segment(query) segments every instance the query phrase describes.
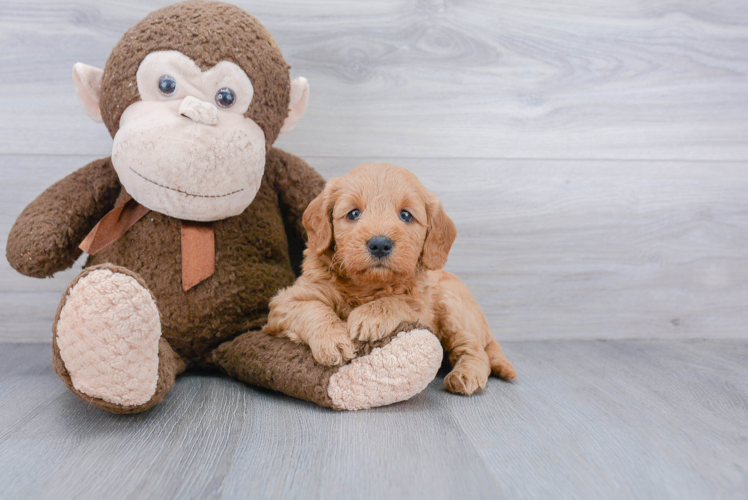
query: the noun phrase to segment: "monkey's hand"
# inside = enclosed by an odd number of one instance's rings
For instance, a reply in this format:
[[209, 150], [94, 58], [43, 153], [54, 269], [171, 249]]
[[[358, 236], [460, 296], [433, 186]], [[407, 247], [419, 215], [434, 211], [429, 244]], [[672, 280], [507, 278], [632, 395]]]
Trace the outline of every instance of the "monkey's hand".
[[87, 234], [114, 205], [121, 188], [109, 158], [93, 162], [52, 185], [24, 209], [11, 230], [7, 240], [6, 255], [11, 266], [24, 275], [41, 278], [48, 277], [61, 270], [69, 268], [82, 253], [78, 246]]
[[378, 340], [390, 334], [403, 322], [415, 322], [419, 318], [416, 312], [404, 301], [394, 298], [382, 298], [363, 304], [352, 311], [347, 320], [347, 330], [351, 339], [365, 342]]

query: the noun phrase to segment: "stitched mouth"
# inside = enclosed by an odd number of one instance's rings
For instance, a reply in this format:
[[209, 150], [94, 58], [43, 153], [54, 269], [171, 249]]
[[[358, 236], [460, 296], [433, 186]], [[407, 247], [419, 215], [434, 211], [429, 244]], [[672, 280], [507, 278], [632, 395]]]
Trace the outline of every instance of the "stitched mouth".
[[191, 193], [167, 186], [163, 185], [152, 180], [144, 176], [130, 167], [129, 168], [131, 171], [143, 179], [157, 186], [189, 196], [204, 198], [219, 198], [229, 196], [235, 194], [244, 190], [243, 188], [238, 190], [223, 194], [217, 195], [207, 195], [195, 194]]

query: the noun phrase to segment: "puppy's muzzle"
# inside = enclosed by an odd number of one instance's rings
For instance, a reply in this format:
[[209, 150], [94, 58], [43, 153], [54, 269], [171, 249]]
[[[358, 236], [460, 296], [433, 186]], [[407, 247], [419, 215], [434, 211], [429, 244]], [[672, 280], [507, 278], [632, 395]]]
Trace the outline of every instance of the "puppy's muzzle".
[[392, 251], [393, 247], [393, 243], [391, 239], [385, 236], [375, 236], [367, 241], [367, 247], [370, 254], [376, 258], [381, 259], [389, 255]]

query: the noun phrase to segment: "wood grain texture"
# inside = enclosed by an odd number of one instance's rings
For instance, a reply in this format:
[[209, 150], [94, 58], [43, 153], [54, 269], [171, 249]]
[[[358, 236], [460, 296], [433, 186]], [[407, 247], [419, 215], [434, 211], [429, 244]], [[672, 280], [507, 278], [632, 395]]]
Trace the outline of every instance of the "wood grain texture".
[[[601, 338], [748, 338], [748, 266], [746, 218], [748, 213], [748, 173], [742, 163], [716, 162], [635, 162], [523, 160], [478, 160], [387, 158], [415, 172], [425, 185], [439, 195], [459, 231], [447, 268], [466, 281], [486, 313], [495, 336], [500, 339]], [[50, 280], [38, 280], [17, 275], [4, 259], [0, 262], [0, 341], [48, 341], [51, 324], [60, 296], [77, 271], [68, 271]], [[49, 184], [95, 157], [0, 156], [0, 185], [5, 195], [0, 198], [0, 243], [3, 249], [12, 222], [23, 207]], [[365, 159], [307, 158], [327, 178], [346, 173]]]
[[521, 376], [511, 384], [492, 379], [484, 393], [466, 399], [442, 391], [443, 372], [426, 391], [405, 403], [369, 411], [337, 413], [217, 376], [182, 375], [165, 402], [145, 414], [118, 417], [90, 407], [68, 392], [51, 370], [49, 346], [4, 344], [0, 354], [0, 484], [4, 498], [337, 498], [580, 498], [676, 498], [681, 499], [744, 498], [748, 486], [748, 347], [745, 341], [548, 341], [504, 343], [505, 350]]
[[[590, 0], [563, 2], [409, 0], [302, 2], [295, 0], [265, 2], [235, 1], [257, 17], [271, 30], [293, 68], [291, 74], [309, 77], [313, 94], [306, 118], [294, 132], [279, 143], [303, 156], [344, 156], [449, 157], [748, 160], [748, 4], [742, 0], [617, 2]], [[102, 67], [112, 47], [131, 25], [170, 0], [97, 1], [5, 0], [0, 5], [0, 111], [0, 153], [85, 154], [105, 156], [112, 145], [103, 126], [90, 122], [74, 98], [70, 68], [77, 60]]]
[[[748, 488], [748, 253], [748, 169], [748, 3], [741, 0], [653, 0], [648, 2], [475, 0], [335, 0], [323, 2], [232, 0], [255, 15], [271, 30], [292, 67], [292, 76], [307, 76], [313, 89], [306, 119], [277, 145], [306, 159], [328, 179], [370, 160], [389, 161], [413, 170], [441, 199], [460, 230], [448, 266], [471, 287], [520, 376], [513, 384], [492, 380], [485, 392], [469, 399], [443, 392], [443, 372], [424, 393], [402, 404], [365, 412], [337, 413], [221, 377], [190, 374], [181, 377], [164, 403], [144, 415], [116, 417], [89, 407], [68, 392], [50, 368], [50, 328], [59, 298], [77, 269], [44, 281], [19, 276], [0, 258], [0, 497], [5, 498], [609, 498], [744, 499]], [[0, 14], [0, 247], [19, 211], [51, 183], [112, 149], [105, 127], [91, 122], [76, 102], [70, 74], [75, 61], [102, 67], [113, 45], [134, 22], [172, 0], [2, 0]], [[658, 338], [667, 340], [558, 341], [566, 339]]]

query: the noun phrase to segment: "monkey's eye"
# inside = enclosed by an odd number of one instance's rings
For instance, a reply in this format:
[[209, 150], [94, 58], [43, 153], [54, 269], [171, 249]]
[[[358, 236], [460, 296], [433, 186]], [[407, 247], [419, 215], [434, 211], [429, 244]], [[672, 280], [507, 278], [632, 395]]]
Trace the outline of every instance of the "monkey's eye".
[[405, 222], [411, 222], [413, 218], [412, 214], [406, 210], [402, 210], [399, 214], [400, 219]]
[[358, 219], [361, 215], [361, 211], [358, 209], [352, 209], [346, 216], [349, 220], [354, 220]]
[[158, 86], [161, 93], [165, 96], [169, 96], [173, 95], [176, 89], [176, 81], [173, 77], [168, 75], [164, 75], [159, 79]]
[[224, 108], [228, 108], [234, 105], [235, 99], [235, 95], [234, 91], [229, 88], [221, 88], [217, 93], [215, 97], [216, 102], [220, 107]]

